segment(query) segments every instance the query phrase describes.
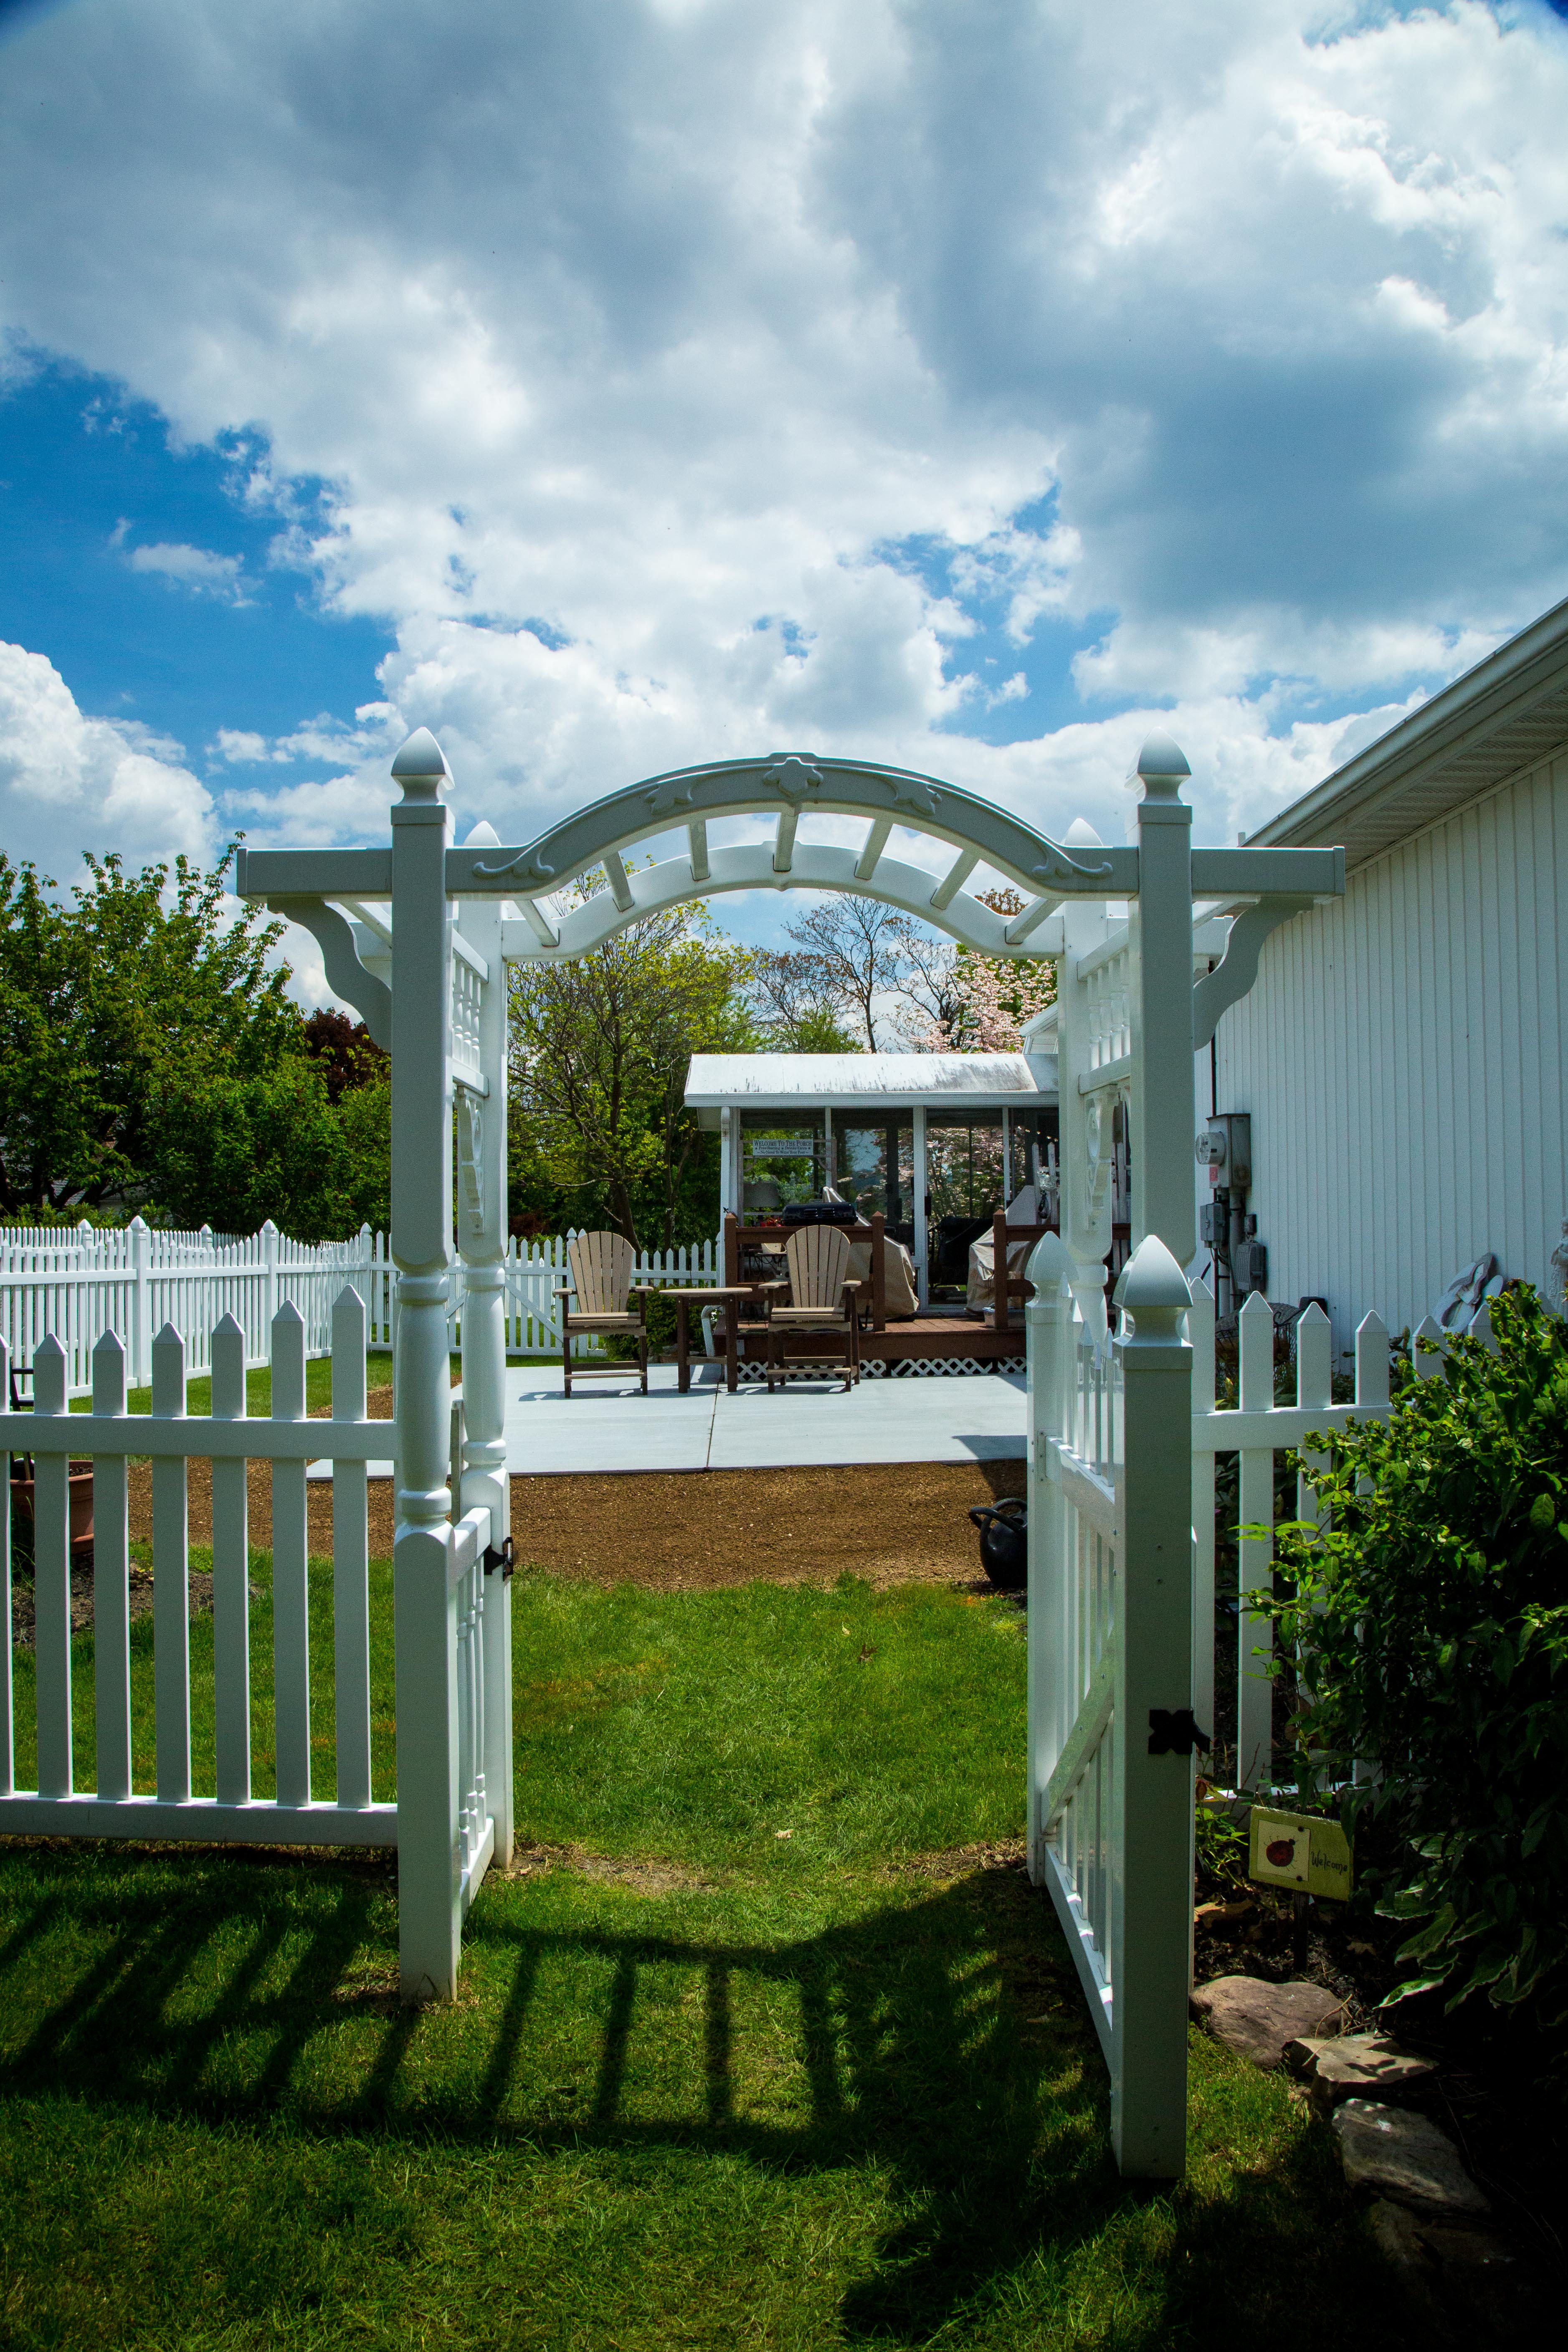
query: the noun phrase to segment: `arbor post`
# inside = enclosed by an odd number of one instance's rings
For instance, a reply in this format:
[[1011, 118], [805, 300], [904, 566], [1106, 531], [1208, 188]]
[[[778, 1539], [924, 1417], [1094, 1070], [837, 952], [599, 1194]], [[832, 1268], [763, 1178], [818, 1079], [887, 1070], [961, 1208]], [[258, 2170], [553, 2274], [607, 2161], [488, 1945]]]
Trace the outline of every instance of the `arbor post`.
[[1182, 1267], [1190, 1262], [1196, 1247], [1193, 1162], [1194, 1093], [1191, 808], [1180, 799], [1181, 781], [1192, 772], [1184, 754], [1169, 736], [1157, 732], [1144, 742], [1135, 772], [1144, 787], [1138, 811], [1139, 889], [1128, 910], [1132, 968], [1130, 1008], [1133, 1239], [1156, 1233]]
[[450, 1389], [447, 1318], [451, 1243], [450, 927], [444, 875], [449, 817], [438, 792], [447, 771], [436, 740], [423, 728], [409, 739], [392, 763], [404, 800], [393, 808], [392, 1252], [398, 1272], [395, 1381], [396, 1486], [394, 1570], [401, 1987], [405, 2000], [451, 2000], [456, 1993], [461, 1909], [458, 1822], [457, 1622], [448, 1481]]

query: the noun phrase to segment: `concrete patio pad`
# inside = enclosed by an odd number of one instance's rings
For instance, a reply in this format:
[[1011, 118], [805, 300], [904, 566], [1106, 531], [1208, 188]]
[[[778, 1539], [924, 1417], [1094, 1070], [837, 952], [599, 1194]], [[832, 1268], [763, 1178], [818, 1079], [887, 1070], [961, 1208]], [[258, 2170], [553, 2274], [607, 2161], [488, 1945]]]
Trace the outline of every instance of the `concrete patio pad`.
[[[732, 1397], [724, 1387], [720, 1367], [694, 1366], [692, 1389], [681, 1396], [673, 1365], [650, 1365], [648, 1395], [640, 1394], [634, 1367], [624, 1380], [578, 1380], [567, 1400], [559, 1365], [510, 1365], [507, 1370], [505, 1433], [509, 1470], [515, 1475], [688, 1471], [899, 1462], [964, 1462], [1025, 1457], [1026, 1395], [1022, 1375], [865, 1378], [852, 1392], [835, 1381], [795, 1381], [771, 1397], [762, 1382], [743, 1382]], [[372, 1477], [392, 1475], [389, 1461], [368, 1465]], [[330, 1475], [329, 1464], [312, 1465], [311, 1478]]]
[[510, 1470], [533, 1474], [797, 1466], [901, 1461], [964, 1461], [1023, 1456], [1026, 1447], [1025, 1383], [1020, 1376], [865, 1379], [849, 1393], [837, 1381], [794, 1382], [771, 1397], [762, 1383], [744, 1382], [731, 1397], [716, 1370], [704, 1366], [686, 1397], [678, 1393], [674, 1367], [654, 1366], [647, 1399], [630, 1382], [579, 1384], [567, 1401], [559, 1370], [526, 1367], [509, 1370], [506, 1430]]

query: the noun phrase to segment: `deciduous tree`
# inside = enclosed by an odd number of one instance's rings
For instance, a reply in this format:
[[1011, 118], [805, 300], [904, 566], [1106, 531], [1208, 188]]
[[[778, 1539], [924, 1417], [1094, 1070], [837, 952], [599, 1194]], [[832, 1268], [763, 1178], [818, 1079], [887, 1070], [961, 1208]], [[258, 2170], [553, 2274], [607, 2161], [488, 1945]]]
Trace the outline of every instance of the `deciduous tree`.
[[574, 1197], [574, 1223], [602, 1213], [637, 1246], [658, 1234], [663, 1246], [672, 1246], [682, 1231], [711, 1231], [715, 1203], [695, 1198], [692, 1180], [704, 1157], [701, 1133], [685, 1104], [686, 1072], [693, 1051], [744, 1050], [755, 1044], [755, 1028], [742, 992], [749, 965], [745, 951], [714, 933], [699, 902], [672, 908], [646, 918], [585, 955], [560, 962], [525, 962], [513, 968], [510, 998], [511, 1114], [521, 1154], [542, 1160], [556, 1185]]

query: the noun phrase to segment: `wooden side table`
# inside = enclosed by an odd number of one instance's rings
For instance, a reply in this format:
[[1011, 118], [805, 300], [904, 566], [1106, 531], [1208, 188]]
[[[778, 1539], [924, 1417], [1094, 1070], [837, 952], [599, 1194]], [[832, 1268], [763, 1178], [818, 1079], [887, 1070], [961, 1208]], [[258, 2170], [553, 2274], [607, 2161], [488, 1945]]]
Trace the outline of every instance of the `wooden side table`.
[[[662, 1294], [676, 1303], [677, 1318], [678, 1391], [686, 1394], [690, 1387], [689, 1316], [691, 1301], [703, 1305], [750, 1299], [757, 1294], [755, 1285], [666, 1288]], [[738, 1312], [725, 1318], [725, 1359], [727, 1388], [733, 1393], [738, 1386]]]

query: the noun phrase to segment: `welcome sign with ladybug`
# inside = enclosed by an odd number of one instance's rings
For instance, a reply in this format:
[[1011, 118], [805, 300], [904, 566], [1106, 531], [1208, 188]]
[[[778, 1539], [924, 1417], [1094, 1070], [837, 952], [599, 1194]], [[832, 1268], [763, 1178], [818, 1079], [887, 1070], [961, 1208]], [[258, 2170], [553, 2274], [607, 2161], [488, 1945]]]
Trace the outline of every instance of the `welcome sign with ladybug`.
[[1352, 1858], [1350, 1842], [1339, 1822], [1322, 1818], [1254, 1806], [1251, 1812], [1249, 1876], [1254, 1881], [1339, 1900], [1346, 1900], [1352, 1889]]

